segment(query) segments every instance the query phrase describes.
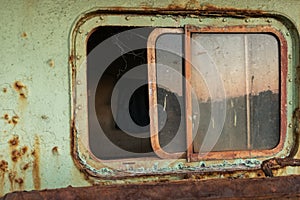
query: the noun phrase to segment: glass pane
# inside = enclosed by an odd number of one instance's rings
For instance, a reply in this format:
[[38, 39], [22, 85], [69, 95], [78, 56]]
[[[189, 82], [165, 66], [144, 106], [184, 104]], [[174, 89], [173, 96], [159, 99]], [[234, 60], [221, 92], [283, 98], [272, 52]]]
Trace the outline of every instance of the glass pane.
[[184, 152], [186, 149], [185, 128], [184, 109], [183, 82], [182, 68], [183, 68], [182, 54], [183, 50], [182, 46], [183, 42], [183, 34], [176, 34], [172, 33], [159, 36], [156, 42], [156, 58], [157, 98], [158, 105], [159, 139], [160, 145], [162, 149], [169, 153], [180, 152]]
[[149, 111], [147, 60], [147, 38], [154, 28], [120, 27], [109, 26], [105, 27], [98, 27], [89, 38], [87, 44], [87, 50], [88, 54], [87, 63], [88, 110], [89, 146], [92, 153], [98, 158], [105, 160], [142, 157], [155, 157], [151, 144], [150, 138], [149, 117]]
[[[192, 71], [191, 85], [194, 93], [192, 108], [193, 112], [193, 120], [194, 128], [193, 132], [194, 142], [193, 144], [194, 152], [199, 152], [204, 144], [203, 141], [209, 141], [213, 143], [213, 151], [235, 150], [258, 149], [272, 149], [278, 144], [280, 132], [280, 122], [279, 59], [279, 47], [277, 39], [273, 35], [267, 34], [210, 34], [193, 33], [191, 40], [191, 47], [192, 53], [191, 57]], [[223, 128], [217, 141], [204, 140], [210, 137], [217, 122], [215, 118], [219, 116], [212, 112], [212, 105], [218, 105], [224, 103], [225, 120]], [[224, 89], [225, 95], [218, 91]], [[220, 84], [217, 83], [219, 79]]]

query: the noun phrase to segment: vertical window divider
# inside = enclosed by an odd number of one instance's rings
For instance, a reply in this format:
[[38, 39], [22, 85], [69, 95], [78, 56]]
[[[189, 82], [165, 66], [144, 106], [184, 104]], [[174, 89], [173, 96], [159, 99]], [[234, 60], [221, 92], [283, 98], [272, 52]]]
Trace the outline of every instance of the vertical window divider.
[[186, 114], [185, 112], [186, 118], [186, 129], [187, 155], [187, 161], [190, 162], [192, 157], [193, 151], [192, 124], [192, 108], [191, 87], [191, 72], [192, 68], [191, 61], [191, 33], [188, 26], [186, 26], [185, 29], [185, 43], [184, 47], [185, 59], [184, 71], [185, 75], [185, 98]]
[[250, 94], [252, 91], [252, 87], [250, 91], [249, 86], [249, 71], [248, 55], [249, 57], [248, 48], [248, 38], [246, 33], [244, 36], [244, 47], [245, 71], [245, 78], [246, 96], [246, 123], [247, 129], [246, 127], [247, 133], [247, 149], [250, 149], [251, 147], [251, 121], [250, 108], [251, 110], [250, 103]]

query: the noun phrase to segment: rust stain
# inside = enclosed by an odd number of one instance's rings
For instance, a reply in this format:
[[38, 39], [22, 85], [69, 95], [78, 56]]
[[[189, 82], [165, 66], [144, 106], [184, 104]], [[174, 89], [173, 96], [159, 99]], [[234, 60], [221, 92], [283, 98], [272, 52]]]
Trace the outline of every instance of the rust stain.
[[274, 157], [276, 158], [269, 159], [262, 162], [261, 167], [261, 168], [265, 174], [265, 176], [269, 177], [273, 177], [273, 171], [271, 170], [283, 168], [288, 166], [292, 166], [292, 167], [296, 166], [300, 166], [300, 159], [286, 158], [278, 158]]
[[15, 125], [18, 123], [19, 119], [20, 118], [16, 115], [12, 117], [11, 122]]
[[4, 194], [5, 178], [5, 173], [7, 172], [8, 168], [8, 162], [4, 160], [1, 160], [0, 163], [0, 195], [3, 195]]
[[25, 84], [20, 81], [16, 81], [13, 85], [14, 89], [18, 92], [21, 99], [26, 99], [27, 97], [27, 88]]
[[24, 31], [21, 35], [22, 38], [27, 38], [27, 33], [25, 32]]
[[4, 94], [5, 93], [7, 92], [7, 88], [3, 88], [2, 90]]
[[0, 169], [2, 172], [6, 172], [8, 168], [8, 162], [4, 160], [1, 160], [0, 163]]
[[12, 136], [14, 137], [10, 140], [9, 141], [10, 146], [17, 146], [19, 143], [19, 137], [17, 136]]
[[24, 190], [24, 180], [21, 178], [17, 178], [13, 181], [15, 181], [15, 183], [17, 183], [19, 187], [19, 190]]
[[14, 191], [14, 189], [15, 181], [14, 181], [16, 177], [16, 172], [14, 171], [10, 171], [8, 175], [8, 176], [10, 183], [10, 191]]
[[20, 81], [16, 81], [14, 84], [14, 88], [19, 91], [20, 90], [24, 89], [22, 88], [26, 88], [26, 86]]
[[39, 137], [37, 136], [35, 136], [34, 149], [33, 153], [32, 151], [32, 155], [34, 158], [33, 165], [33, 169], [32, 173], [33, 179], [34, 188], [37, 190], [39, 190], [41, 186], [40, 180], [41, 182], [40, 175], [40, 144]]
[[50, 67], [54, 67], [55, 65], [54, 60], [50, 59], [51, 60], [47, 60], [49, 61], [47, 62]]
[[18, 150], [17, 149], [13, 149], [11, 153], [11, 158], [13, 162], [17, 162], [27, 151], [28, 148], [26, 146]]
[[174, 2], [167, 7], [168, 10], [182, 11], [187, 10], [195, 10], [194, 14], [198, 14], [203, 15], [213, 14], [225, 16], [240, 17], [244, 17], [250, 15], [260, 15], [264, 13], [262, 10], [258, 10], [240, 9], [229, 7], [219, 7], [212, 4], [206, 3], [201, 4], [197, 1], [196, 0], [192, 0], [185, 4], [181, 4]]
[[20, 157], [22, 156], [21, 152], [15, 149], [13, 150], [12, 150], [11, 154], [11, 158], [13, 162], [17, 162]]
[[30, 166], [30, 163], [26, 163], [22, 168], [22, 170], [26, 171]]
[[72, 64], [74, 62], [75, 58], [75, 56], [73, 54], [69, 56], [69, 63]]
[[27, 146], [23, 146], [25, 147], [22, 147], [21, 152], [23, 156], [28, 150], [28, 147]]
[[9, 120], [9, 115], [8, 114], [4, 114], [3, 118], [6, 120]]
[[8, 114], [4, 114], [4, 116], [2, 118], [6, 120], [8, 124], [13, 124], [15, 126], [17, 124], [19, 120], [19, 116], [16, 115], [14, 116], [10, 119], [9, 115]]
[[58, 148], [59, 147], [55, 146], [52, 148], [52, 154], [57, 155], [58, 155]]

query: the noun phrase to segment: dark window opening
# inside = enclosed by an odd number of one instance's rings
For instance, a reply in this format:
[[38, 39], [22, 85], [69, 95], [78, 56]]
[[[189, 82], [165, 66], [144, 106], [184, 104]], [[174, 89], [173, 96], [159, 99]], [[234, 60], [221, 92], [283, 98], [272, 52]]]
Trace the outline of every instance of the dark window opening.
[[[110, 46], [118, 56], [107, 68], [98, 82], [96, 81], [93, 82], [88, 80], [88, 88], [92, 87], [97, 84], [95, 99], [89, 99], [89, 102], [94, 101], [96, 106], [92, 109], [89, 105], [89, 110], [95, 109], [97, 117], [98, 124], [89, 120], [89, 142], [90, 148], [94, 155], [101, 159], [114, 159], [149, 156], [154, 156], [150, 141], [150, 133], [148, 137], [139, 137], [139, 130], [124, 123], [121, 128], [116, 121], [121, 122], [128, 120], [128, 116], [138, 126], [145, 127], [149, 126], [149, 107], [148, 84], [145, 84], [136, 89], [130, 98], [128, 105], [124, 101], [128, 92], [126, 89], [116, 91], [117, 97], [115, 102], [111, 102], [112, 94], [117, 83], [122, 77], [126, 73], [136, 67], [147, 64], [147, 37], [154, 28], [143, 29], [143, 31], [138, 33], [134, 30], [138, 27], [113, 27], [107, 26], [98, 28], [90, 36], [87, 43], [87, 52], [88, 54], [95, 48], [104, 41], [109, 38], [111, 39]], [[139, 77], [130, 77], [126, 80], [128, 84], [138, 84], [141, 79], [147, 80], [147, 68], [145, 67]], [[95, 63], [93, 57], [98, 56], [93, 54], [90, 58], [88, 55], [88, 68], [97, 65], [93, 70], [100, 70], [105, 67], [101, 65], [102, 62]], [[140, 44], [141, 48], [130, 50], [130, 42], [135, 42]], [[117, 34], [126, 31], [131, 31], [126, 34], [120, 36]], [[129, 107], [129, 115], [127, 115], [125, 107]], [[88, 70], [88, 76], [94, 72], [92, 70]], [[104, 49], [99, 52], [105, 54], [107, 49]], [[114, 120], [113, 109], [115, 109], [116, 116]], [[150, 132], [149, 128], [145, 131]], [[92, 119], [94, 116], [90, 116]]]

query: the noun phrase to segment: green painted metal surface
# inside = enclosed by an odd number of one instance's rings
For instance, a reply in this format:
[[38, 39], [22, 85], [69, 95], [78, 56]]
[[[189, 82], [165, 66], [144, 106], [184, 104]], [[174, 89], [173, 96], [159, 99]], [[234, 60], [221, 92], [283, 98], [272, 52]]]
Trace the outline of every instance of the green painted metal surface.
[[[0, 15], [0, 56], [0, 142], [0, 196], [16, 190], [26, 190], [60, 188], [70, 186], [88, 186], [100, 179], [86, 180], [85, 174], [81, 173], [72, 158], [71, 135], [72, 112], [71, 69], [69, 58], [71, 49], [72, 33], [76, 23], [84, 14], [92, 11], [121, 9], [135, 11], [150, 9], [155, 20], [154, 24], [161, 27], [166, 23], [162, 17], [155, 14], [155, 9], [174, 10], [206, 10], [213, 5], [219, 8], [230, 8], [252, 10], [262, 10], [266, 13], [284, 16], [298, 29], [288, 31], [298, 33], [300, 26], [300, 2], [295, 0], [283, 1], [270, 0], [266, 1], [251, 0], [245, 1], [224, 1], [220, 0], [204, 1], [183, 0], [177, 1], [102, 1], [94, 0], [74, 1], [43, 0], [13, 1], [1, 0]], [[296, 75], [296, 67], [289, 70], [288, 78], [292, 81], [288, 88], [288, 98], [293, 103], [288, 112], [288, 119], [291, 124], [293, 112], [298, 103], [297, 94], [295, 85]], [[300, 174], [299, 167], [291, 167], [282, 172], [282, 174]], [[297, 51], [292, 54], [291, 62], [293, 67], [298, 64], [299, 55]], [[118, 18], [111, 18], [108, 23], [125, 24], [126, 20], [120, 22]], [[174, 19], [174, 24], [180, 24], [182, 21]], [[149, 180], [158, 180], [158, 177], [150, 177]], [[299, 150], [294, 158], [300, 158]], [[180, 177], [173, 176], [169, 179], [180, 179]], [[143, 23], [141, 18], [135, 22]], [[126, 181], [114, 181], [114, 182], [126, 183]], [[130, 179], [138, 182], [139, 178]], [[289, 47], [290, 52], [296, 48]], [[184, 24], [191, 19], [186, 18]], [[297, 43], [299, 38], [293, 38]], [[219, 11], [219, 15], [225, 15]], [[226, 167], [231, 165], [226, 163]]]

